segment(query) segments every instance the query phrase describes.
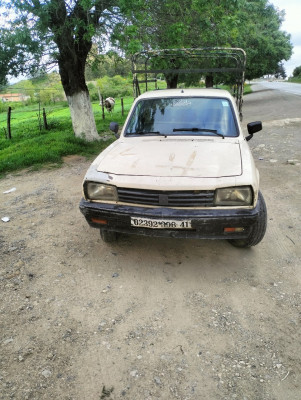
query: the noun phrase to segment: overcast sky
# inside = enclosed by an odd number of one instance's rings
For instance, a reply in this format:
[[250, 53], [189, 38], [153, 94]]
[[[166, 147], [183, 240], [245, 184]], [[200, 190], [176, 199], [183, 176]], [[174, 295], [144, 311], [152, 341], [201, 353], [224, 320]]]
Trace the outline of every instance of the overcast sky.
[[294, 47], [293, 51], [294, 53], [289, 61], [285, 62], [284, 65], [286, 72], [288, 76], [292, 75], [294, 68], [301, 65], [301, 8], [301, 0], [270, 0], [270, 3], [277, 7], [281, 10], [285, 10], [285, 19], [281, 29], [291, 34], [291, 41]]

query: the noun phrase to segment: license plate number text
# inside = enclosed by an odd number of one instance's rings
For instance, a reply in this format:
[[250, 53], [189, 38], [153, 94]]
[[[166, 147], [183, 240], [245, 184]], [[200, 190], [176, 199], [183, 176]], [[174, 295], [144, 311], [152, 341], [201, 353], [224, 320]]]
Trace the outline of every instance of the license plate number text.
[[154, 229], [191, 229], [191, 221], [189, 220], [174, 220], [166, 219], [162, 220], [158, 219], [143, 218], [131, 217], [131, 226], [136, 227], [140, 227]]

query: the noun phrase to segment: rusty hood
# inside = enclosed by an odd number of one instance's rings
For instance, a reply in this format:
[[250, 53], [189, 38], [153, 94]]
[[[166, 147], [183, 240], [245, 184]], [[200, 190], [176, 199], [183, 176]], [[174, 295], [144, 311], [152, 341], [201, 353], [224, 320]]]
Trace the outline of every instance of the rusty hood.
[[239, 141], [234, 138], [229, 139], [215, 138], [203, 138], [199, 139], [183, 138], [165, 138], [143, 138], [119, 139], [111, 148], [108, 148], [98, 160], [97, 171], [117, 175], [140, 176], [167, 177], [195, 177], [212, 178], [237, 176], [242, 174], [241, 155]]

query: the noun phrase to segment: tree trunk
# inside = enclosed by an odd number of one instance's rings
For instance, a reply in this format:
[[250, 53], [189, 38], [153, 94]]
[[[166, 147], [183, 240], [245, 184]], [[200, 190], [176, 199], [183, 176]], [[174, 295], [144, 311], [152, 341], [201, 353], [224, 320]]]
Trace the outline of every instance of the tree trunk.
[[[81, 1], [76, 0], [72, 13], [68, 16], [66, 6], [66, 2], [62, 0], [51, 0], [52, 8], [50, 8], [50, 28], [54, 35], [54, 40], [58, 47], [59, 53], [57, 58], [62, 85], [67, 98], [71, 114], [72, 124], [75, 136], [82, 138], [88, 141], [99, 140], [99, 136], [97, 131], [88, 89], [85, 80], [85, 66], [87, 57], [92, 45], [92, 40], [88, 34], [89, 19], [88, 14], [83, 6]], [[97, 27], [99, 21], [94, 21]]]
[[89, 93], [85, 91], [80, 92], [67, 97], [68, 102], [70, 110], [73, 129], [76, 137], [84, 138], [87, 141], [99, 140], [99, 136], [97, 132], [94, 116], [90, 99]]
[[172, 89], [177, 88], [178, 81], [179, 75], [177, 74], [167, 74], [166, 73], [165, 78], [167, 84], [167, 88], [169, 89]]
[[[64, 74], [61, 73], [62, 82], [67, 99], [70, 110], [72, 123], [73, 128], [75, 136], [82, 138], [88, 141], [99, 140], [99, 136], [97, 130], [94, 116], [89, 94], [87, 87], [83, 88], [84, 85], [79, 84], [80, 80], [72, 86], [72, 90], [63, 83], [63, 78]], [[84, 74], [83, 72], [81, 81], [84, 78]]]
[[212, 88], [214, 83], [213, 80], [213, 75], [206, 75], [205, 80], [206, 89], [207, 88]]
[[72, 53], [73, 63], [70, 62], [70, 58], [67, 60], [59, 60], [59, 67], [62, 84], [65, 92], [70, 110], [73, 129], [75, 136], [82, 138], [88, 141], [99, 140], [99, 137], [96, 126], [88, 89], [86, 85], [84, 72], [85, 68], [85, 61], [73, 54]]

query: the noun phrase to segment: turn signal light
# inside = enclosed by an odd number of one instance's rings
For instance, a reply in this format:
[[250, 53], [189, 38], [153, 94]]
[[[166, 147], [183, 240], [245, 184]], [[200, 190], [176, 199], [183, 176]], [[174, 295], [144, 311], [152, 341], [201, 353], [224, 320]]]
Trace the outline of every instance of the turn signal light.
[[239, 232], [243, 232], [244, 230], [244, 228], [242, 227], [226, 227], [228, 228], [224, 228], [224, 232], [227, 233]]
[[102, 224], [100, 225], [105, 225], [107, 224], [107, 220], [99, 219], [95, 218], [91, 218], [91, 220], [93, 223]]

